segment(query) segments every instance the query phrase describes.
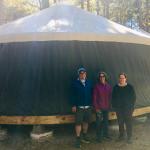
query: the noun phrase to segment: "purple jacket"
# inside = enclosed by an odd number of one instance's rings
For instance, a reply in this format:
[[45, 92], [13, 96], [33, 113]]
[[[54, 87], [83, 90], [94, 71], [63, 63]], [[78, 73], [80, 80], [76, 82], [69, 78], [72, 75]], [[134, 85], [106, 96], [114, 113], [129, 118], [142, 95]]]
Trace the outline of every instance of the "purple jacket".
[[106, 84], [98, 83], [97, 83], [94, 88], [93, 95], [93, 103], [94, 109], [108, 110], [110, 107], [110, 103], [112, 91], [112, 87], [107, 83]]

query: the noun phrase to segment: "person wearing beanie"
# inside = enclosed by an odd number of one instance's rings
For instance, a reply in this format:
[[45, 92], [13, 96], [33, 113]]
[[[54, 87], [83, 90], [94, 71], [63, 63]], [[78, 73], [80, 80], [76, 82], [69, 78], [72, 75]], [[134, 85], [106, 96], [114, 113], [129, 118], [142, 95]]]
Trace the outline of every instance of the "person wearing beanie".
[[[88, 143], [89, 143], [89, 139], [87, 138], [87, 134], [88, 128], [91, 118], [92, 111], [91, 107], [92, 101], [92, 86], [91, 82], [87, 79], [87, 73], [85, 68], [79, 68], [77, 72], [78, 72], [78, 77], [77, 79], [73, 81], [72, 88], [72, 95], [71, 100], [72, 108], [72, 112], [75, 113], [75, 125], [76, 139], [75, 146], [76, 148], [80, 148], [81, 146], [81, 142]], [[82, 136], [81, 138], [81, 134], [82, 132]]]

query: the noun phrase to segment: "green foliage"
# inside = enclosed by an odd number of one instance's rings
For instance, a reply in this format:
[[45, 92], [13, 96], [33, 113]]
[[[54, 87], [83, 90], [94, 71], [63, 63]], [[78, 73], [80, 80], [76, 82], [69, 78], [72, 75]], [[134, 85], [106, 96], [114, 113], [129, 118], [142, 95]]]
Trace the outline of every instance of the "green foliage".
[[4, 0], [4, 1], [6, 8], [9, 8], [7, 9], [11, 8], [15, 8], [17, 12], [18, 11], [21, 11], [25, 13], [26, 14], [30, 14], [38, 10], [39, 8], [38, 9], [39, 5], [38, 7], [38, 1], [36, 0]]

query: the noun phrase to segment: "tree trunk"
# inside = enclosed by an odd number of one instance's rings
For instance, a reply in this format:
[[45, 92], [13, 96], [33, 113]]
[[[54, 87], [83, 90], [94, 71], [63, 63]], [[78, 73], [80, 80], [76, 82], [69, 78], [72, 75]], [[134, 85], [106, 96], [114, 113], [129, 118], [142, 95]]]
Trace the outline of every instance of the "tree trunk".
[[105, 7], [106, 9], [105, 4], [105, 0], [101, 0], [103, 7], [103, 15], [105, 18]]
[[109, 18], [109, 10], [110, 0], [102, 0], [103, 6], [103, 16], [106, 16], [104, 17]]
[[150, 22], [149, 11], [150, 7], [149, 9], [150, 4], [149, 0], [146, 0], [146, 22], [145, 20], [146, 26], [146, 31], [149, 32], [150, 32], [150, 28], [149, 23]]
[[110, 0], [106, 0], [105, 3], [105, 17], [109, 19], [109, 10]]
[[5, 18], [4, 9], [5, 11], [4, 4], [4, 0], [0, 0], [0, 24], [6, 23], [5, 22]]
[[137, 20], [138, 18], [139, 27], [142, 28], [142, 10], [141, 6], [142, 8], [142, 4], [141, 0], [137, 0], [136, 3], [137, 10], [138, 16]]
[[100, 0], [96, 0], [96, 9], [97, 15], [100, 15]]
[[44, 9], [49, 7], [49, 0], [41, 0], [41, 7], [39, 8]]
[[84, 0], [81, 0], [81, 8], [84, 9]]
[[125, 10], [126, 12], [125, 4], [125, 0], [119, 0], [119, 9], [118, 7], [119, 11], [119, 23], [123, 25], [124, 25], [125, 21]]
[[87, 10], [90, 11], [90, 0], [87, 0]]

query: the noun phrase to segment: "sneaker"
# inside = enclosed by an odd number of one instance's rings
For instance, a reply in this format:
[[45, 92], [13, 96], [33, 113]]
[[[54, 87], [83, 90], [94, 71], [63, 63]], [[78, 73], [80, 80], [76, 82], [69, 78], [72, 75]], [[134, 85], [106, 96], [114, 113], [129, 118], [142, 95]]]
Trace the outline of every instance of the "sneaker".
[[77, 137], [76, 140], [75, 144], [75, 148], [81, 148], [81, 141], [80, 137]]
[[90, 141], [88, 137], [87, 138], [87, 134], [83, 134], [82, 142], [84, 143], [88, 143], [86, 144], [90, 143]]

